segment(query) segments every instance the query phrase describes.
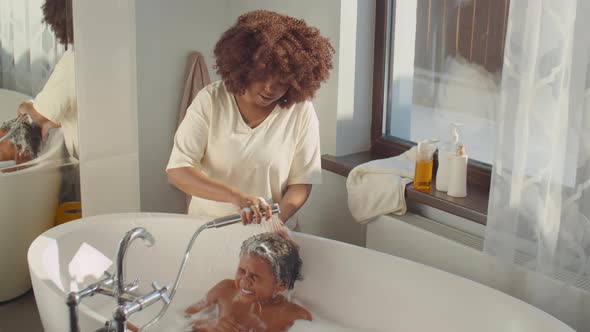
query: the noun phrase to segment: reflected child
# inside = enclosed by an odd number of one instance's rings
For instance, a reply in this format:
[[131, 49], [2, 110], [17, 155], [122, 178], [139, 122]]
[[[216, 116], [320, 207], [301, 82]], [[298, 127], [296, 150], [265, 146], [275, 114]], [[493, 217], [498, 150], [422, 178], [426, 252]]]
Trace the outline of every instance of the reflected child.
[[39, 127], [25, 121], [20, 123], [16, 118], [5, 122], [0, 125], [0, 138], [3, 138], [0, 142], [0, 161], [15, 161], [17, 165], [27, 162], [37, 157], [41, 146], [41, 131]]

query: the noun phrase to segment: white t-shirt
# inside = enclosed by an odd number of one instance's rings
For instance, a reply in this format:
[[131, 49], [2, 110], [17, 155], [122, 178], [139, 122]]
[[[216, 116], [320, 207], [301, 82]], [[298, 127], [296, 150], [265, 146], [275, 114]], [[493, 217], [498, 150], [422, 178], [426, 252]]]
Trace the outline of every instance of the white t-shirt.
[[[286, 191], [288, 185], [299, 184], [321, 184], [321, 163], [319, 133], [319, 123], [312, 103], [308, 101], [296, 104], [287, 109], [277, 106], [263, 122], [253, 129], [247, 126], [240, 113], [234, 96], [226, 90], [225, 85], [221, 80], [207, 86], [199, 92], [189, 107], [185, 116], [176, 133], [173, 147], [167, 169], [183, 167], [196, 167], [210, 177], [236, 188], [255, 197], [264, 197], [267, 201], [278, 203]], [[216, 202], [193, 196], [189, 208], [189, 214], [217, 217], [236, 213], [237, 208], [228, 203]], [[289, 224], [298, 222], [293, 217]]]
[[71, 156], [78, 157], [78, 137], [77, 114], [77, 102], [75, 84], [74, 52], [68, 49], [56, 65], [51, 75], [43, 88], [35, 98], [34, 103], [35, 110], [48, 119], [61, 126], [65, 142], [67, 149]]

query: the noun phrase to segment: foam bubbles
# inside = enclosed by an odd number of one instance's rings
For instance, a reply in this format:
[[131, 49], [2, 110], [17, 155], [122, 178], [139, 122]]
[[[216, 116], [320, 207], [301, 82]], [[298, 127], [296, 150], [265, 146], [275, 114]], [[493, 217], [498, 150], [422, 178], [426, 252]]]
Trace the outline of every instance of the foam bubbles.
[[[188, 297], [184, 293], [174, 311], [170, 311], [158, 325], [157, 330], [167, 332], [179, 332], [192, 331], [192, 322], [201, 319], [212, 320], [218, 317], [219, 312], [217, 307], [198, 313], [189, 318], [184, 317], [184, 311], [191, 303], [190, 299], [194, 300], [194, 296]], [[287, 332], [384, 332], [374, 329], [364, 329], [345, 327], [335, 322], [323, 318], [315, 313], [311, 312], [314, 321], [297, 320]], [[292, 302], [307, 307], [296, 299]]]

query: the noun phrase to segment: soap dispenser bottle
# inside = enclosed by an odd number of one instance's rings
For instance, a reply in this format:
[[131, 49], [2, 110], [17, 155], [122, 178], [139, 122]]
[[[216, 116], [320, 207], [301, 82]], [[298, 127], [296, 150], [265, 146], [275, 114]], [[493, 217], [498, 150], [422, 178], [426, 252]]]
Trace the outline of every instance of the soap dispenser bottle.
[[436, 178], [436, 191], [447, 192], [448, 190], [448, 186], [450, 174], [450, 163], [451, 157], [455, 156], [457, 152], [457, 146], [459, 139], [458, 128], [462, 126], [462, 124], [456, 123], [451, 123], [451, 137], [449, 143], [440, 150], [438, 154], [438, 166]]
[[430, 192], [431, 188], [432, 181], [433, 167], [433, 155], [436, 150], [436, 143], [439, 140], [426, 140], [418, 143], [417, 147], [414, 180], [413, 184], [415, 189], [425, 192]]
[[457, 149], [457, 154], [451, 157], [450, 162], [450, 174], [447, 195], [454, 197], [462, 198], [467, 196], [467, 190], [466, 186], [467, 178], [467, 174], [468, 156], [466, 155], [464, 145], [458, 144]]

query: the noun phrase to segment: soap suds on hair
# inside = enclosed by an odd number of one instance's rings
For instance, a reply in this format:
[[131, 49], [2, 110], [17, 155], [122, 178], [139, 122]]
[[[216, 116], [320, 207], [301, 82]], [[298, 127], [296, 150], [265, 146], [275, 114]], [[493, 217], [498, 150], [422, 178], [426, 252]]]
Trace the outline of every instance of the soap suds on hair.
[[41, 146], [41, 131], [39, 127], [33, 124], [26, 122], [18, 122], [17, 119], [13, 119], [0, 124], [0, 128], [10, 134], [6, 139], [10, 141], [15, 146], [17, 153], [22, 154], [28, 153], [32, 158], [36, 158]]
[[275, 232], [269, 232], [256, 235], [251, 237], [244, 241], [241, 248], [240, 255], [246, 254], [259, 256], [270, 264], [274, 275], [277, 282], [284, 282], [286, 289], [293, 289], [296, 280], [302, 280], [301, 273], [302, 260], [299, 255], [298, 249], [294, 245], [279, 234]]

